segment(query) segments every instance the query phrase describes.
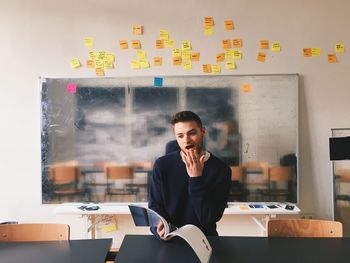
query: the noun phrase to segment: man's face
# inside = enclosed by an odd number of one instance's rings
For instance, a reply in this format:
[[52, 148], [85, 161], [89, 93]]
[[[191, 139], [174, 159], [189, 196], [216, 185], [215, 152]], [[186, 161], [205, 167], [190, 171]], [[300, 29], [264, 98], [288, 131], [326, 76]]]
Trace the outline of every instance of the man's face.
[[197, 149], [196, 150], [199, 155], [202, 151], [203, 149], [203, 140], [205, 133], [205, 129], [203, 126], [202, 128], [194, 121], [189, 121], [185, 122], [179, 122], [174, 125], [174, 131], [177, 142], [183, 152], [188, 152], [185, 150], [187, 150], [191, 148]]

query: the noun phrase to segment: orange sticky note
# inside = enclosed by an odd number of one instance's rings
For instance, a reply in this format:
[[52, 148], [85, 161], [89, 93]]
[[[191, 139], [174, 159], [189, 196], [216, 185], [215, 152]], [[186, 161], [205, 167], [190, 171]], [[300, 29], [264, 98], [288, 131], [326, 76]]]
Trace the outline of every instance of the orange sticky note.
[[269, 49], [269, 40], [260, 40], [260, 49]]
[[172, 60], [173, 64], [173, 66], [177, 66], [181, 65], [182, 61], [182, 58], [180, 57], [174, 57], [172, 58], [173, 62]]
[[156, 48], [159, 49], [163, 49], [164, 47], [164, 40], [160, 39], [156, 40]]
[[306, 57], [312, 57], [312, 49], [310, 48], [303, 48], [303, 56]]
[[229, 39], [224, 39], [226, 40], [222, 40], [222, 48], [226, 49], [230, 49], [232, 47], [231, 42], [231, 40]]
[[242, 91], [246, 93], [251, 92], [251, 85], [247, 83], [246, 83], [242, 85]]
[[259, 52], [256, 59], [257, 59], [257, 61], [261, 62], [265, 62], [266, 60], [266, 53]]
[[141, 44], [140, 40], [132, 40], [132, 48], [135, 49], [140, 49], [141, 48]]
[[225, 59], [225, 53], [219, 53], [217, 54], [216, 55], [216, 61], [219, 62], [223, 62]]
[[120, 49], [128, 49], [128, 41], [126, 40], [121, 40], [120, 39], [119, 44]]
[[105, 72], [103, 68], [96, 68], [95, 73], [96, 71], [96, 76], [105, 76]]
[[198, 52], [193, 52], [192, 51], [190, 60], [193, 61], [199, 61], [200, 57], [200, 53]]
[[143, 33], [143, 26], [141, 25], [133, 25], [133, 34], [136, 35], [142, 35]]
[[86, 67], [89, 68], [94, 68], [95, 64], [94, 66], [94, 61], [92, 60], [87, 60], [86, 63]]
[[243, 39], [233, 39], [233, 47], [236, 48], [242, 48], [243, 45], [242, 40]]
[[211, 64], [203, 64], [202, 67], [203, 72], [206, 73], [211, 73]]
[[234, 28], [234, 24], [233, 20], [225, 20], [224, 23], [225, 29], [228, 30], [233, 30]]
[[162, 66], [162, 57], [154, 57], [154, 65], [157, 66]]
[[336, 54], [328, 54], [328, 63], [337, 63], [337, 58]]
[[214, 26], [214, 20], [212, 16], [206, 16], [208, 17], [204, 17], [204, 26]]

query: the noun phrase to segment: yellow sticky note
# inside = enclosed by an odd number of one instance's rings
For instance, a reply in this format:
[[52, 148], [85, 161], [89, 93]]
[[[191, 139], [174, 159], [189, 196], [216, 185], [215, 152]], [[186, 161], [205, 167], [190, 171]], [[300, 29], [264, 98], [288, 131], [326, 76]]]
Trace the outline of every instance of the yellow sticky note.
[[211, 69], [214, 74], [218, 74], [221, 73], [221, 68], [220, 64], [213, 64], [211, 67]]
[[211, 69], [211, 64], [203, 64], [202, 67], [203, 72], [206, 73], [211, 73], [212, 72]]
[[89, 53], [89, 57], [91, 60], [95, 60], [97, 58], [98, 54], [98, 52], [94, 51], [90, 51]]
[[269, 40], [260, 40], [260, 49], [269, 49]]
[[70, 64], [72, 68], [79, 68], [81, 65], [80, 60], [78, 58], [75, 58], [71, 59], [71, 60]]
[[247, 83], [246, 83], [242, 85], [242, 91], [246, 93], [251, 92], [251, 84]]
[[136, 53], [137, 57], [139, 60], [145, 58], [146, 58], [146, 52], [143, 50], [137, 50]]
[[104, 60], [102, 59], [96, 59], [94, 63], [95, 63], [95, 68], [104, 68]]
[[154, 57], [154, 65], [157, 66], [162, 66], [162, 57]]
[[337, 58], [336, 54], [328, 54], [328, 63], [337, 63]]
[[310, 48], [303, 48], [303, 56], [306, 57], [312, 57], [312, 49]]
[[236, 48], [242, 48], [243, 46], [243, 40], [241, 39], [233, 39], [233, 47]]
[[99, 51], [101, 52], [97, 52], [97, 59], [104, 60], [106, 55], [106, 52], [104, 51]]
[[182, 51], [182, 56], [181, 54], [182, 60], [190, 60], [191, 58], [191, 52], [189, 51]]
[[173, 48], [174, 46], [175, 41], [172, 39], [171, 38], [164, 40], [165, 42], [165, 47], [168, 48]]
[[214, 20], [212, 16], [206, 16], [208, 17], [204, 17], [204, 26], [214, 26]]
[[140, 64], [138, 60], [132, 60], [131, 63], [131, 68], [134, 69], [140, 69]]
[[117, 231], [116, 223], [115, 225], [114, 223], [112, 224], [105, 225], [101, 227], [102, 232], [106, 233], [111, 232]]
[[190, 61], [184, 61], [182, 64], [184, 70], [188, 70], [192, 69], [192, 62]]
[[94, 68], [95, 66], [94, 61], [90, 59], [86, 61], [86, 67], [89, 68]]
[[140, 67], [143, 69], [149, 68], [150, 66], [150, 64], [147, 58], [141, 58], [140, 60], [139, 58]]
[[164, 47], [164, 40], [160, 39], [156, 40], [156, 48], [159, 49], [163, 49]]
[[136, 35], [142, 35], [143, 33], [143, 26], [141, 25], [136, 24], [138, 25], [133, 25], [133, 34]]
[[183, 41], [182, 44], [182, 50], [185, 51], [190, 51], [192, 49], [191, 46], [191, 42], [189, 41]]
[[104, 68], [107, 69], [113, 69], [114, 67], [114, 63], [112, 61], [104, 60]]
[[233, 20], [225, 20], [224, 23], [225, 29], [228, 30], [233, 30], [234, 28], [234, 24]]
[[345, 44], [343, 43], [338, 43], [340, 44], [336, 44], [335, 47], [335, 52], [338, 53], [344, 53], [345, 51]]
[[311, 48], [312, 57], [317, 57], [321, 55], [321, 49], [319, 48]]
[[226, 61], [225, 65], [226, 69], [230, 70], [235, 69], [235, 61], [231, 60], [233, 61]]
[[236, 59], [242, 59], [242, 51], [238, 50], [233, 50], [233, 58]]
[[204, 35], [207, 36], [212, 36], [214, 32], [214, 27], [212, 26], [205, 26], [204, 29]]
[[96, 75], [97, 76], [105, 76], [105, 72], [103, 68], [97, 68], [95, 69]]
[[200, 53], [198, 52], [192, 52], [191, 55], [191, 61], [199, 61], [200, 59]]
[[222, 48], [224, 49], [228, 49], [232, 48], [231, 41], [230, 39], [226, 39], [222, 40]]
[[228, 59], [233, 59], [234, 57], [234, 50], [230, 49], [227, 49], [225, 52], [225, 58]]
[[182, 61], [182, 58], [180, 57], [174, 57], [173, 56], [172, 61], [173, 66], [177, 66], [181, 65]]
[[128, 41], [126, 40], [121, 40], [120, 39], [119, 44], [120, 49], [128, 49]]
[[106, 52], [105, 57], [106, 60], [112, 62], [116, 61], [115, 60], [115, 56], [114, 53], [110, 52]]
[[265, 62], [266, 60], [266, 53], [259, 52], [257, 56], [256, 60], [260, 62]]
[[84, 40], [84, 45], [87, 47], [93, 47], [94, 45], [94, 41], [93, 37], [86, 37]]
[[225, 53], [219, 53], [217, 54], [216, 55], [216, 61], [219, 62], [223, 62], [225, 59]]
[[141, 48], [141, 44], [140, 40], [132, 40], [132, 48], [135, 49], [140, 49]]
[[271, 51], [278, 52], [282, 51], [281, 50], [281, 46], [280, 42], [272, 42]]
[[169, 34], [168, 30], [162, 29], [160, 31], [160, 39], [165, 40], [169, 39]]
[[172, 57], [181, 57], [181, 55], [182, 53], [180, 48], [174, 48], [172, 52]]

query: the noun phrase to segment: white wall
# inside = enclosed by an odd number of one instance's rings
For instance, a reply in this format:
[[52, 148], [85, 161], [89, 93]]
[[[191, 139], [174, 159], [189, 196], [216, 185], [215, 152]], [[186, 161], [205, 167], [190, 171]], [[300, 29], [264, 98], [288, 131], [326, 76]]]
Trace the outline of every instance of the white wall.
[[[0, 52], [1, 56], [0, 71], [1, 102], [0, 107], [1, 132], [0, 141], [0, 221], [17, 220], [24, 222], [64, 222], [72, 225], [72, 238], [85, 237], [85, 220], [71, 216], [57, 216], [52, 213], [54, 206], [41, 205], [40, 156], [40, 99], [38, 76], [73, 77], [94, 76], [94, 72], [85, 68], [72, 70], [69, 63], [71, 58], [77, 56], [84, 62], [88, 51], [83, 45], [84, 36], [94, 36], [97, 50], [109, 50], [116, 53], [117, 67], [107, 72], [107, 76], [164, 75], [201, 74], [201, 63], [215, 63], [215, 54], [221, 51], [221, 40], [227, 38], [242, 37], [244, 42], [244, 59], [237, 62], [238, 69], [230, 74], [301, 73], [300, 106], [300, 208], [305, 212], [323, 218], [332, 218], [332, 178], [328, 150], [328, 139], [331, 127], [350, 127], [350, 76], [349, 71], [350, 65], [349, 52], [338, 55], [339, 64], [328, 64], [326, 54], [333, 51], [335, 43], [343, 42], [350, 48], [350, 36], [348, 30], [350, 23], [350, 1], [340, 0], [279, 1], [275, 0], [224, 0], [218, 1], [204, 0], [200, 1], [188, 0], [119, 1], [107, 0], [94, 1], [90, 0], [60, 1], [34, 0], [0, 0]], [[183, 40], [192, 40], [193, 49], [201, 52], [201, 61], [186, 73], [179, 67], [171, 67], [171, 54], [168, 50], [157, 51], [153, 46], [161, 28], [168, 29], [172, 38], [178, 43]], [[157, 54], [162, 54], [165, 66], [136, 72], [130, 69], [130, 61], [135, 55], [131, 49], [122, 53], [118, 47], [118, 39], [133, 39], [131, 28], [134, 23], [144, 24], [145, 33], [140, 39], [150, 59]], [[220, 234], [259, 234], [258, 228], [252, 231], [254, 224], [248, 222], [248, 218], [236, 217], [226, 217], [219, 225]], [[267, 63], [260, 63], [255, 60], [260, 38], [281, 42], [283, 52], [279, 53], [268, 52]], [[204, 37], [202, 33], [202, 18], [213, 15], [216, 24], [214, 37]], [[317, 58], [303, 58], [301, 50], [305, 47], [321, 47], [322, 56]], [[222, 24], [225, 19], [234, 19], [236, 26], [235, 32], [224, 31]], [[245, 228], [238, 227], [239, 222], [244, 223]]]

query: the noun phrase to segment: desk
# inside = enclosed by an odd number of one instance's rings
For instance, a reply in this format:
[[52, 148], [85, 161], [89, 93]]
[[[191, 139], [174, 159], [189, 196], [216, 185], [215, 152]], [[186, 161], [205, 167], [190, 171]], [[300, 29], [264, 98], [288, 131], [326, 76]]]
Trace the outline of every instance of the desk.
[[112, 241], [111, 239], [97, 239], [95, 240], [81, 240], [59, 241], [31, 242], [8, 242], [0, 243], [0, 262], [4, 263], [48, 263], [46, 262], [55, 263], [101, 263], [105, 262], [107, 254], [110, 249]]
[[[281, 238], [247, 237], [207, 237], [212, 247], [213, 252], [210, 263], [240, 263], [244, 262], [273, 263], [315, 263], [328, 263], [332, 262], [343, 263], [349, 263], [350, 253], [350, 238]], [[180, 238], [167, 242], [163, 242], [156, 239], [152, 236], [134, 235], [126, 235], [116, 258], [115, 262], [121, 263], [125, 262], [130, 263], [161, 263], [165, 262], [170, 263], [199, 263], [198, 259], [188, 244]]]

